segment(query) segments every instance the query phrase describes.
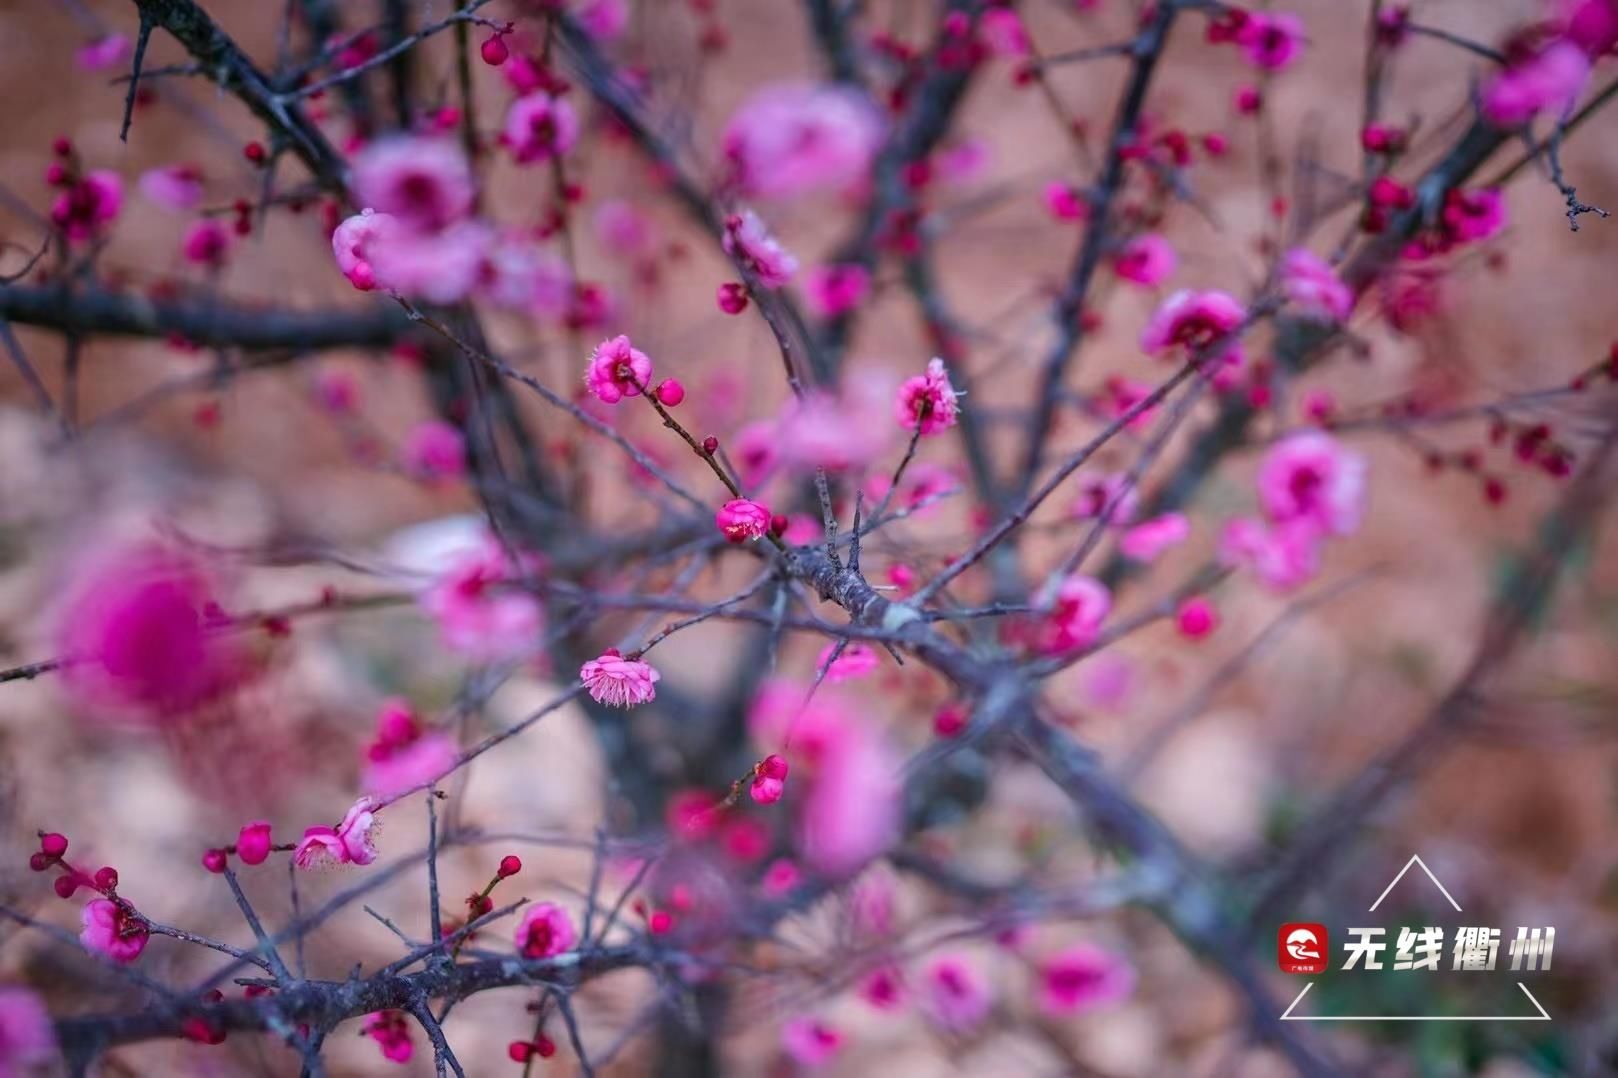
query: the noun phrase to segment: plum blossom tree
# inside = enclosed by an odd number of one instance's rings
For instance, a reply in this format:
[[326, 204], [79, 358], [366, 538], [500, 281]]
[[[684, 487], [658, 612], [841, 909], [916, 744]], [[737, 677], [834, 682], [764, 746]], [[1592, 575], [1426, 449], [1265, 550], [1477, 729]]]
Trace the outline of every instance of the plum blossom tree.
[[[251, 547], [199, 533], [179, 513], [92, 511], [50, 599], [49, 650], [0, 680], [54, 679], [66, 711], [133, 743], [176, 753], [201, 740], [268, 770], [279, 662], [307, 621], [426, 622], [433, 656], [371, 673], [388, 689], [353, 707], [354, 722], [299, 742], [299, 765], [347, 775], [348, 794], [332, 802], [203, 815], [196, 850], [119, 861], [141, 875], [83, 860], [93, 844], [38, 819], [34, 899], [10, 889], [0, 915], [109, 972], [94, 997], [43, 983], [0, 987], [0, 1074], [73, 1073], [165, 1041], [190, 1054], [261, 1043], [280, 1072], [326, 1073], [335, 1036], [361, 1035], [376, 1073], [430, 1053], [436, 1074], [488, 1073], [463, 1060], [488, 1028], [459, 1023], [467, 1000], [504, 993], [499, 1064], [526, 1076], [558, 1057], [593, 1075], [637, 1041], [656, 1042], [661, 1074], [714, 1073], [762, 1043], [769, 1060], [807, 1071], [857, 1059], [870, 1023], [911, 1013], [952, 1046], [1025, 1033], [1076, 1074], [1095, 1070], [1067, 1039], [1084, 1014], [1151, 1005], [1157, 934], [1207, 966], [1235, 1004], [1231, 1043], [1260, 1042], [1301, 1074], [1355, 1073], [1366, 1049], [1279, 1021], [1283, 992], [1265, 974], [1270, 921], [1310, 893], [1309, 865], [1346, 841], [1480, 712], [1492, 679], [1549, 609], [1568, 552], [1590, 541], [1612, 484], [1618, 435], [1609, 397], [1595, 419], [1579, 409], [1618, 379], [1618, 347], [1592, 362], [1546, 357], [1543, 383], [1503, 395], [1480, 377], [1438, 389], [1374, 360], [1382, 344], [1439, 317], [1445, 298], [1485, 269], [1510, 272], [1502, 239], [1608, 215], [1579, 199], [1560, 155], [1618, 92], [1599, 75], [1618, 39], [1613, 0], [1542, 4], [1537, 20], [1479, 38], [1460, 11], [1443, 27], [1385, 0], [1362, 2], [1363, 33], [1327, 41], [1342, 15], [1210, 1], [467, 0], [441, 6], [286, 4], [272, 41], [239, 34], [232, 4], [133, 0], [79, 44], [82, 71], [120, 73], [128, 145], [210, 83], [208, 114], [240, 137], [228, 165], [169, 159], [128, 175], [112, 154], [75, 132], [55, 140], [41, 187], [6, 201], [27, 209], [35, 255], [0, 284], [0, 341], [59, 452], [91, 460], [105, 428], [195, 395], [202, 429], [247, 425], [224, 404], [227, 388], [263, 376], [300, 380], [305, 401], [373, 480], [371, 489], [462, 501], [477, 523], [387, 566], [336, 535]], [[1333, 794], [1313, 798], [1255, 861], [1214, 864], [1153, 809], [1131, 778], [1270, 635], [1213, 662], [1243, 603], [1278, 604], [1279, 623], [1325, 604], [1357, 579], [1343, 569], [1378, 513], [1379, 472], [1408, 463], [1488, 506], [1524, 489], [1545, 506], [1538, 539], [1504, 575], [1470, 662], [1405, 738]], [[461, 806], [529, 729], [561, 713], [583, 716], [608, 776], [587, 832], [469, 822]], [[1159, 671], [1120, 657], [1139, 638], [1207, 682], [1181, 716], [1143, 732], [1134, 759], [1105, 757], [1092, 720]], [[1364, 57], [1363, 110], [1344, 145], [1281, 144], [1295, 81], [1328, 48]], [[81, 407], [82, 345], [108, 336], [161, 341], [191, 372], [104, 415]], [[711, 90], [696, 70], [748, 42], [801, 34], [817, 64], [741, 92]], [[272, 293], [233, 299], [267, 237], [308, 246], [319, 308]], [[139, 199], [177, 226], [172, 273], [132, 280], [111, 254]], [[1429, 47], [1457, 68], [1451, 122], [1419, 125], [1393, 73]], [[219, 933], [166, 924], [156, 857], [187, 891], [220, 877], [238, 927]], [[973, 249], [979, 217], [1021, 210], [1070, 252], [1054, 274], [1019, 246]], [[352, 570], [368, 583], [258, 606], [254, 569]], [[1047, 807], [986, 863], [964, 854], [1008, 800], [1037, 782]], [[343, 969], [309, 942], [328, 926], [389, 931], [390, 958]], [[503, 684], [541, 683], [546, 699], [509, 723], [485, 706]], [[1219, 72], [1216, 126], [1164, 85]], [[973, 105], [992, 94], [1037, 118], [1042, 134], [983, 123]], [[407, 880], [416, 912], [399, 924], [365, 904], [391, 880]], [[467, 899], [447, 902], [449, 850], [484, 858]], [[1010, 314], [985, 311], [972, 274], [1016, 278]], [[454, 664], [456, 689], [411, 695], [411, 665]], [[373, 400], [404, 385], [431, 413], [402, 423]], [[339, 349], [388, 363], [386, 378], [323, 365]], [[735, 334], [737, 363], [694, 343], [689, 329]], [[1082, 115], [1069, 77], [1111, 66]], [[606, 1005], [603, 987], [634, 980], [641, 1012]], [[51, 893], [77, 907], [77, 932], [55, 926]], [[1220, 227], [1221, 258], [1199, 255], [1196, 228]], [[587, 858], [582, 877], [548, 890], [569, 854]], [[1528, 207], [1548, 182], [1567, 218]], [[571, 769], [547, 760], [526, 777], [543, 786]], [[1017, 158], [990, 184], [980, 177], [995, 154]]]

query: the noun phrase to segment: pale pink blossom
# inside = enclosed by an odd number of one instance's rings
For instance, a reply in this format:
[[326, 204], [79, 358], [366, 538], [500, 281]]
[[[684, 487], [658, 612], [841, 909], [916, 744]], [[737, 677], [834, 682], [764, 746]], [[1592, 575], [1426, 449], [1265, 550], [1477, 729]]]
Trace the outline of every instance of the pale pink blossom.
[[160, 207], [177, 212], [187, 212], [196, 207], [203, 195], [202, 173], [199, 167], [193, 164], [181, 164], [165, 167], [155, 168], [142, 173], [137, 182], [142, 194], [149, 200]]
[[1289, 300], [1300, 308], [1303, 313], [1324, 322], [1337, 323], [1346, 320], [1354, 305], [1354, 293], [1329, 264], [1304, 248], [1296, 248], [1288, 253], [1283, 263], [1282, 274], [1283, 287]]
[[1123, 711], [1128, 704], [1138, 679], [1136, 665], [1131, 659], [1111, 649], [1096, 655], [1081, 668], [1084, 699], [1090, 706], [1099, 710], [1117, 713]]
[[1141, 348], [1151, 354], [1161, 354], [1180, 344], [1194, 350], [1207, 348], [1233, 332], [1245, 320], [1246, 312], [1241, 303], [1227, 293], [1215, 290], [1203, 291], [1180, 290], [1170, 295], [1155, 311], [1141, 335]]
[[136, 960], [144, 950], [149, 938], [149, 930], [144, 920], [123, 901], [100, 898], [87, 904], [81, 911], [82, 928], [79, 939], [87, 949], [100, 954], [119, 964], [128, 964]]
[[365, 764], [362, 785], [365, 790], [380, 797], [391, 797], [422, 786], [447, 774], [453, 767], [458, 755], [454, 739], [446, 733], [424, 729], [406, 701], [394, 699], [385, 702], [378, 718], [376, 734], [365, 750]]
[[586, 385], [597, 398], [608, 404], [615, 404], [626, 397], [640, 395], [642, 386], [649, 386], [652, 374], [652, 363], [644, 353], [632, 347], [630, 339], [623, 334], [600, 343], [592, 354], [585, 378]]
[[515, 931], [514, 941], [519, 954], [524, 958], [535, 959], [546, 958], [569, 951], [577, 941], [577, 934], [571, 918], [564, 909], [552, 902], [540, 902], [528, 908]]
[[0, 1078], [22, 1078], [34, 1068], [51, 1062], [57, 1056], [57, 1042], [53, 1024], [44, 1003], [36, 993], [24, 988], [0, 987]]
[[789, 283], [798, 270], [798, 261], [772, 235], [758, 216], [751, 209], [727, 216], [722, 241], [723, 250], [756, 276], [761, 286], [767, 289], [779, 289]]
[[501, 137], [517, 163], [526, 164], [543, 161], [566, 154], [576, 142], [579, 134], [579, 122], [575, 111], [568, 101], [543, 92], [534, 92], [518, 99], [509, 106]]
[[1097, 519], [1107, 514], [1109, 524], [1116, 526], [1128, 525], [1133, 521], [1138, 508], [1139, 496], [1138, 486], [1131, 482], [1127, 472], [1083, 475], [1079, 481], [1079, 493], [1071, 509], [1073, 519]]
[[1219, 559], [1224, 566], [1250, 568], [1267, 586], [1276, 591], [1288, 591], [1312, 579], [1319, 570], [1320, 533], [1314, 524], [1302, 519], [1275, 525], [1254, 518], [1238, 518], [1227, 523], [1220, 542]]
[[1042, 650], [1048, 653], [1058, 653], [1085, 647], [1094, 641], [1111, 609], [1111, 593], [1101, 581], [1087, 575], [1075, 574], [1065, 578], [1057, 585], [1048, 611], [1041, 620], [1038, 637]]
[[393, 1063], [406, 1063], [413, 1057], [413, 1044], [410, 1037], [409, 1024], [403, 1012], [398, 1010], [387, 1010], [370, 1013], [361, 1031], [377, 1042], [384, 1058]]
[[810, 1068], [818, 1067], [830, 1061], [842, 1047], [844, 1039], [843, 1034], [820, 1018], [801, 1016], [788, 1020], [783, 1026], [781, 1032], [782, 1047], [789, 1057], [801, 1067]]
[[1541, 50], [1509, 64], [1486, 82], [1481, 91], [1482, 112], [1489, 121], [1499, 127], [1515, 127], [1526, 123], [1544, 109], [1560, 113], [1571, 107], [1584, 87], [1591, 70], [1591, 61], [1584, 51], [1571, 41], [1559, 39], [1552, 41]]
[[868, 675], [876, 669], [878, 662], [875, 650], [864, 644], [850, 642], [834, 660], [839, 643], [834, 641], [822, 650], [816, 664], [817, 672], [824, 672], [825, 682], [835, 683], [859, 679]]
[[932, 1021], [946, 1031], [958, 1034], [970, 1032], [987, 1017], [992, 1003], [990, 987], [985, 977], [975, 965], [958, 955], [943, 955], [933, 960], [924, 970], [922, 992], [924, 1007]]
[[645, 215], [632, 204], [621, 199], [611, 199], [601, 203], [597, 208], [594, 215], [595, 230], [604, 247], [618, 254], [627, 256], [639, 253], [646, 249], [652, 239], [652, 225]]
[[1082, 1012], [1115, 1003], [1127, 998], [1135, 987], [1135, 974], [1129, 963], [1122, 957], [1092, 945], [1080, 944], [1047, 959], [1038, 966], [1038, 1002], [1041, 1010], [1052, 1017]]
[[869, 291], [870, 273], [864, 266], [856, 263], [816, 266], [807, 273], [805, 283], [806, 295], [811, 310], [820, 317], [832, 317], [857, 308]]
[[464, 154], [454, 139], [432, 136], [390, 136], [368, 144], [354, 159], [350, 183], [358, 205], [392, 216], [412, 231], [438, 231], [463, 220], [473, 207], [474, 179]]
[[609, 649], [597, 658], [584, 663], [580, 671], [580, 679], [595, 701], [611, 706], [626, 708], [653, 701], [656, 694], [655, 686], [662, 675], [647, 662], [623, 658], [617, 649]]
[[900, 425], [909, 430], [919, 430], [923, 437], [940, 433], [956, 424], [958, 409], [958, 395], [951, 383], [943, 359], [934, 357], [929, 363], [925, 374], [911, 377], [900, 386], [895, 404], [895, 413]]
[[[924, 463], [908, 467], [894, 496], [897, 505], [910, 509], [914, 517], [926, 518], [941, 499], [962, 489], [962, 481], [954, 470], [942, 464]], [[880, 502], [891, 490], [891, 476], [872, 474], [863, 486], [867, 497], [874, 502]]]
[[519, 587], [522, 573], [495, 537], [487, 536], [475, 547], [459, 552], [446, 571], [425, 590], [421, 598], [422, 607], [436, 620], [444, 646], [459, 654], [481, 662], [512, 660], [535, 649], [543, 620], [539, 600]]
[[293, 862], [298, 868], [308, 869], [327, 864], [371, 864], [378, 856], [372, 837], [376, 823], [377, 801], [366, 795], [354, 803], [336, 827], [320, 825], [308, 827], [293, 852]]
[[819, 874], [832, 878], [847, 878], [888, 849], [898, 837], [902, 804], [898, 778], [899, 760], [877, 733], [840, 709], [824, 708], [813, 711], [806, 710], [791, 722], [794, 757], [813, 761], [796, 830], [797, 847], [804, 861]]
[[751, 499], [739, 498], [728, 502], [717, 511], [715, 521], [717, 527], [730, 543], [739, 543], [763, 537], [770, 530], [772, 515], [767, 507]]
[[[1118, 375], [1112, 375], [1107, 378], [1100, 401], [1104, 414], [1111, 418], [1118, 419], [1128, 414], [1143, 401], [1150, 397], [1155, 388], [1151, 383]], [[1154, 404], [1135, 413], [1127, 425], [1130, 429], [1141, 430], [1150, 426], [1158, 412], [1158, 406]]]
[[378, 237], [399, 227], [397, 220], [388, 214], [380, 214], [369, 208], [346, 219], [332, 233], [332, 249], [339, 269], [359, 291], [369, 291], [377, 287], [378, 279], [371, 261], [371, 248]]
[[940, 179], [946, 182], [958, 185], [968, 184], [980, 177], [990, 161], [991, 155], [986, 141], [980, 138], [968, 137], [956, 144], [940, 150], [935, 156], [935, 166]]
[[61, 673], [63, 685], [83, 709], [99, 716], [165, 721], [192, 710], [233, 690], [249, 671], [240, 639], [219, 630], [220, 583], [211, 567], [191, 552], [150, 542], [114, 542], [91, 550], [74, 561], [57, 615], [57, 650], [69, 660]]
[[575, 16], [588, 35], [599, 41], [607, 41], [620, 36], [627, 27], [629, 19], [628, 0], [578, 0], [574, 6]]
[[1154, 561], [1169, 549], [1185, 541], [1190, 535], [1190, 526], [1186, 517], [1179, 513], [1168, 513], [1131, 527], [1119, 540], [1119, 549], [1124, 556], [1138, 562], [1149, 563]]
[[1172, 275], [1177, 267], [1177, 256], [1173, 247], [1160, 233], [1148, 233], [1134, 238], [1124, 245], [1113, 258], [1113, 270], [1120, 278], [1148, 287], [1155, 287]]
[[979, 21], [979, 30], [984, 42], [995, 56], [1004, 58], [1017, 59], [1027, 56], [1030, 50], [1030, 41], [1020, 18], [1015, 11], [1004, 8], [994, 8], [983, 13]]
[[1295, 14], [1251, 11], [1236, 37], [1237, 43], [1242, 47], [1250, 63], [1263, 70], [1278, 71], [1290, 66], [1300, 54], [1305, 43], [1304, 24]]
[[476, 289], [479, 296], [500, 307], [554, 321], [560, 321], [567, 312], [572, 292], [571, 271], [564, 259], [522, 235], [512, 232], [503, 232], [485, 249]]
[[1297, 433], [1276, 444], [1266, 454], [1257, 476], [1261, 506], [1270, 519], [1281, 524], [1303, 519], [1324, 533], [1346, 535], [1357, 529], [1362, 514], [1366, 481], [1366, 462], [1360, 454], [1348, 450], [1324, 431], [1312, 430]]
[[748, 195], [766, 198], [786, 197], [817, 189], [846, 190], [865, 182], [885, 128], [880, 115], [863, 93], [845, 86], [790, 83], [765, 86], [746, 101], [728, 123], [723, 136], [723, 150], [739, 190]]
[[738, 469], [743, 486], [750, 489], [757, 488], [779, 464], [781, 456], [778, 439], [778, 426], [771, 421], [761, 420], [749, 424], [738, 431], [728, 447], [730, 459]]
[[90, 41], [76, 50], [75, 57], [78, 67], [87, 72], [98, 72], [107, 70], [119, 64], [129, 54], [130, 40], [126, 35], [119, 33], [111, 33]]
[[464, 474], [466, 466], [466, 452], [464, 440], [456, 427], [442, 420], [429, 420], [416, 425], [406, 437], [402, 452], [404, 466], [414, 477], [426, 481], [437, 481], [457, 478]]
[[466, 298], [480, 282], [494, 235], [488, 226], [478, 221], [464, 220], [438, 231], [428, 232], [399, 228], [380, 228], [371, 235], [365, 245], [366, 258], [376, 283], [397, 294], [440, 304], [454, 303]]
[[789, 399], [777, 428], [776, 446], [784, 463], [797, 471], [811, 472], [820, 467], [830, 472], [843, 472], [870, 464], [886, 449], [892, 432], [890, 381], [880, 397], [875, 394], [884, 388], [873, 378], [855, 378], [837, 394], [812, 390], [801, 400]]

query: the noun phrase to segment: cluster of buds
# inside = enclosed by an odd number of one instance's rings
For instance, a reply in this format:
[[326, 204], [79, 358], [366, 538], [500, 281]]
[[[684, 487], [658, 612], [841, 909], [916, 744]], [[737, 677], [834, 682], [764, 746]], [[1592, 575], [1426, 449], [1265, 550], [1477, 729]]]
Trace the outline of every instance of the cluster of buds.
[[81, 888], [100, 895], [84, 907], [81, 916], [83, 928], [79, 938], [87, 948], [121, 964], [132, 962], [142, 953], [149, 939], [150, 927], [130, 902], [117, 894], [119, 874], [112, 866], [104, 866], [90, 874], [70, 864], [65, 857], [69, 844], [66, 836], [56, 832], [39, 832], [40, 849], [30, 856], [30, 868], [37, 873], [56, 869], [60, 873], [54, 881], [54, 891], [63, 900], [72, 899]]
[[253, 821], [241, 827], [236, 844], [206, 850], [202, 858], [203, 867], [212, 873], [221, 874], [227, 870], [230, 855], [235, 854], [244, 864], [255, 866], [264, 862], [271, 852], [289, 852], [296, 848], [293, 844], [275, 845], [272, 838], [271, 825], [265, 821]]
[[[441, 927], [445, 935], [452, 934], [474, 921], [492, 912], [494, 908], [492, 893], [501, 880], [508, 879], [521, 872], [522, 861], [515, 855], [506, 855], [501, 859], [494, 874], [482, 889], [468, 896], [465, 903], [468, 911], [464, 925], [448, 918]], [[463, 945], [477, 934], [469, 931], [459, 938], [452, 949], [451, 956], [455, 956]]]

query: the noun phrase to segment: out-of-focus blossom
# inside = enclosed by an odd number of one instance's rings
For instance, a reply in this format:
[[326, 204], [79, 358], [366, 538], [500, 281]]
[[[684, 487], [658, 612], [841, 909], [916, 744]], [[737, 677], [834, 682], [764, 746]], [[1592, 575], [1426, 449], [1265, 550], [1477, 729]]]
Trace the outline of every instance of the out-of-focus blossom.
[[1482, 188], [1464, 191], [1459, 189], [1451, 190], [1446, 197], [1441, 216], [1446, 232], [1458, 243], [1474, 242], [1489, 238], [1503, 230], [1507, 222], [1506, 204], [1502, 192], [1496, 188]]
[[474, 193], [473, 177], [465, 156], [456, 142], [448, 138], [432, 136], [393, 136], [370, 143], [354, 158], [351, 184], [357, 204], [394, 217], [411, 230], [438, 231], [462, 220], [471, 211]]
[[738, 188], [747, 195], [766, 198], [788, 197], [813, 190], [846, 190], [865, 180], [884, 131], [881, 117], [862, 93], [840, 85], [789, 84], [768, 85], [753, 95], [730, 120], [723, 136], [723, 150]]
[[191, 263], [216, 269], [223, 265], [230, 246], [230, 234], [217, 220], [205, 219], [196, 222], [188, 229], [182, 243], [182, 255]]
[[807, 273], [805, 283], [806, 295], [813, 312], [821, 317], [832, 317], [854, 309], [862, 302], [869, 289], [871, 275], [865, 267], [857, 263], [816, 266]]
[[1156, 287], [1172, 275], [1177, 265], [1177, 257], [1173, 247], [1161, 234], [1149, 233], [1130, 240], [1113, 258], [1113, 269], [1118, 276], [1134, 283], [1149, 287]]
[[1059, 653], [1085, 647], [1094, 641], [1111, 608], [1111, 593], [1103, 583], [1090, 576], [1075, 574], [1065, 578], [1057, 586], [1048, 612], [1041, 618], [1038, 636], [1042, 650], [1048, 653]]
[[391, 1062], [403, 1064], [412, 1059], [413, 1049], [407, 1018], [401, 1010], [385, 1010], [368, 1014], [362, 1033], [376, 1041], [385, 1059]]
[[1209, 347], [1236, 329], [1247, 316], [1241, 303], [1227, 293], [1215, 290], [1203, 291], [1180, 290], [1169, 296], [1155, 311], [1141, 335], [1141, 348], [1151, 354], [1161, 354], [1176, 346], [1182, 345], [1193, 350]]
[[0, 988], [0, 1078], [23, 1078], [32, 1068], [51, 1062], [57, 1055], [57, 1043], [53, 1024], [44, 1003], [36, 993], [26, 988]]
[[788, 1020], [782, 1027], [781, 1040], [783, 1049], [794, 1062], [805, 1068], [814, 1068], [829, 1062], [841, 1048], [844, 1038], [840, 1032], [819, 1018], [802, 1016]]
[[572, 288], [571, 272], [564, 259], [524, 236], [506, 231], [494, 239], [485, 251], [477, 282], [477, 294], [499, 307], [558, 322], [566, 314]]
[[458, 552], [447, 569], [422, 595], [421, 604], [437, 623], [445, 645], [453, 651], [474, 660], [487, 662], [514, 659], [529, 652], [536, 646], [543, 615], [537, 598], [515, 586], [523, 575], [494, 536], [486, 536], [477, 546]]
[[122, 62], [129, 53], [130, 41], [126, 34], [114, 33], [97, 38], [80, 47], [75, 53], [76, 62], [81, 69], [87, 72], [98, 72], [110, 69]]
[[1304, 519], [1276, 526], [1254, 518], [1238, 518], [1227, 523], [1220, 542], [1219, 559], [1225, 566], [1249, 568], [1274, 591], [1288, 591], [1313, 578], [1319, 567], [1320, 534], [1314, 525]]
[[794, 469], [807, 472], [821, 467], [830, 472], [842, 472], [866, 466], [876, 460], [888, 446], [892, 437], [892, 383], [870, 375], [851, 378], [839, 392], [810, 391], [803, 400], [789, 400], [776, 429], [777, 448], [784, 463]]
[[652, 701], [656, 697], [655, 685], [660, 679], [660, 673], [649, 664], [642, 661], [623, 658], [617, 649], [609, 649], [596, 659], [587, 661], [581, 668], [580, 678], [594, 700], [612, 706], [626, 708]]
[[466, 472], [466, 452], [464, 440], [455, 426], [441, 420], [428, 420], [417, 425], [407, 434], [402, 451], [403, 465], [412, 476], [425, 481], [438, 481], [458, 478]]
[[502, 132], [502, 139], [517, 163], [526, 164], [544, 161], [567, 153], [577, 141], [579, 124], [575, 111], [568, 100], [537, 91], [517, 99], [509, 107]]
[[1590, 74], [1591, 61], [1584, 51], [1571, 41], [1558, 39], [1551, 41], [1543, 48], [1511, 63], [1490, 78], [1481, 91], [1482, 113], [1492, 123], [1501, 127], [1515, 127], [1527, 122], [1542, 111], [1549, 110], [1559, 113], [1567, 109], [1576, 101]]
[[1134, 971], [1127, 961], [1120, 956], [1091, 945], [1081, 944], [1045, 960], [1038, 967], [1038, 1003], [1045, 1013], [1056, 1016], [1086, 1011], [1124, 1000], [1133, 991], [1135, 980]]
[[751, 209], [727, 217], [722, 242], [723, 250], [753, 272], [765, 289], [779, 289], [789, 283], [798, 270], [797, 259], [781, 245]]
[[1364, 504], [1366, 465], [1362, 456], [1345, 448], [1335, 439], [1321, 431], [1311, 429], [1291, 436], [1271, 447], [1260, 466], [1258, 485], [1261, 504], [1267, 516], [1278, 524], [1304, 520], [1326, 534], [1347, 535], [1357, 529]]
[[117, 173], [105, 170], [96, 170], [88, 173], [57, 196], [51, 207], [51, 219], [71, 242], [81, 242], [95, 238], [103, 232], [104, 228], [118, 217], [123, 203], [123, 182]]
[[550, 902], [540, 902], [528, 908], [515, 932], [515, 944], [522, 957], [533, 959], [546, 958], [569, 951], [578, 939], [571, 917], [559, 906]]
[[375, 736], [365, 750], [363, 789], [380, 797], [392, 797], [443, 776], [454, 766], [457, 755], [454, 739], [444, 733], [424, 729], [405, 700], [394, 699], [385, 702], [379, 714]]
[[143, 195], [153, 203], [165, 209], [180, 213], [188, 212], [197, 206], [203, 194], [202, 175], [200, 168], [193, 164], [179, 164], [149, 170], [141, 174], [137, 183]]
[[1047, 211], [1057, 220], [1082, 220], [1087, 218], [1089, 210], [1087, 203], [1081, 194], [1070, 185], [1059, 181], [1053, 181], [1044, 188], [1043, 197]]
[[849, 643], [834, 660], [833, 655], [837, 653], [838, 642], [833, 641], [822, 650], [816, 664], [817, 672], [823, 671], [826, 682], [835, 683], [857, 679], [867, 676], [876, 669], [878, 662], [875, 650], [865, 644]]
[[375, 227], [364, 243], [365, 259], [376, 284], [403, 296], [440, 304], [454, 303], [466, 298], [480, 282], [494, 235], [488, 226], [479, 221], [465, 220], [438, 231], [424, 232], [401, 228]]
[[993, 54], [1002, 58], [1018, 59], [1028, 55], [1030, 48], [1030, 41], [1020, 18], [1014, 10], [1003, 8], [994, 8], [983, 13], [979, 21], [979, 30], [983, 40]]
[[1278, 71], [1290, 66], [1301, 53], [1305, 43], [1304, 26], [1300, 18], [1290, 13], [1278, 13], [1255, 11], [1247, 14], [1246, 21], [1237, 34], [1237, 42], [1243, 49], [1250, 63], [1263, 70]]
[[1329, 264], [1306, 249], [1298, 248], [1288, 252], [1283, 264], [1282, 273], [1283, 286], [1289, 300], [1305, 314], [1327, 323], [1344, 322], [1354, 307], [1354, 293]]
[[629, 202], [619, 199], [612, 199], [601, 202], [594, 213], [594, 226], [603, 246], [614, 253], [624, 256], [634, 255], [644, 250], [652, 240], [652, 226], [644, 214]]
[[1135, 561], [1147, 563], [1155, 561], [1162, 553], [1186, 540], [1190, 533], [1190, 525], [1184, 514], [1168, 513], [1129, 528], [1119, 540], [1119, 548], [1123, 555]]
[[575, 16], [588, 34], [599, 41], [608, 41], [620, 36], [627, 27], [629, 19], [628, 0], [579, 0], [574, 6]]
[[969, 1032], [980, 1024], [987, 1015], [992, 1004], [990, 985], [976, 966], [961, 956], [943, 954], [928, 964], [922, 976], [922, 996], [924, 1008], [931, 1020], [946, 1031], [959, 1034]]
[[1138, 508], [1139, 494], [1138, 486], [1131, 482], [1127, 472], [1083, 475], [1078, 482], [1079, 493], [1072, 506], [1071, 515], [1076, 519], [1096, 519], [1108, 512], [1108, 523], [1113, 526], [1125, 526], [1133, 521]]

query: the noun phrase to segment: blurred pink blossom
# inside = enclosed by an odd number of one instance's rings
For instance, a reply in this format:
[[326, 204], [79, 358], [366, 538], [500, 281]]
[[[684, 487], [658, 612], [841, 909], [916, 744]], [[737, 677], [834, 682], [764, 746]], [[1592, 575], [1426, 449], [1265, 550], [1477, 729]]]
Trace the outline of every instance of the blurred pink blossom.
[[517, 163], [529, 164], [565, 154], [577, 141], [579, 130], [577, 115], [568, 101], [543, 92], [534, 92], [518, 99], [509, 106], [501, 137]]
[[978, 968], [960, 955], [943, 955], [933, 960], [924, 970], [922, 991], [924, 1007], [928, 1015], [938, 1026], [951, 1033], [964, 1034], [978, 1026], [988, 1015], [992, 1002], [989, 984]]
[[358, 205], [392, 216], [412, 231], [439, 231], [464, 219], [473, 206], [474, 186], [472, 173], [458, 144], [449, 138], [424, 136], [393, 136], [370, 143], [355, 156], [350, 182]]
[[578, 939], [571, 917], [560, 906], [550, 902], [542, 902], [528, 907], [515, 932], [515, 944], [521, 956], [531, 959], [546, 958], [569, 951]]
[[859, 91], [844, 86], [789, 83], [766, 86], [747, 100], [726, 125], [722, 147], [740, 191], [746, 194], [765, 198], [787, 197], [818, 189], [846, 190], [864, 181], [881, 139], [884, 125], [878, 112]]
[[0, 988], [0, 1078], [22, 1078], [34, 1068], [51, 1062], [57, 1054], [57, 1042], [53, 1024], [44, 1003], [37, 994], [27, 988]]
[[1053, 1016], [1083, 1012], [1123, 1000], [1134, 990], [1135, 976], [1130, 964], [1120, 956], [1088, 944], [1080, 944], [1047, 959], [1038, 965], [1038, 1002], [1041, 1010]]
[[451, 650], [472, 659], [485, 662], [514, 659], [536, 648], [543, 618], [538, 599], [517, 587], [522, 575], [495, 537], [487, 535], [476, 547], [457, 554], [446, 571], [426, 589], [421, 598], [422, 606], [437, 621], [443, 642]]

